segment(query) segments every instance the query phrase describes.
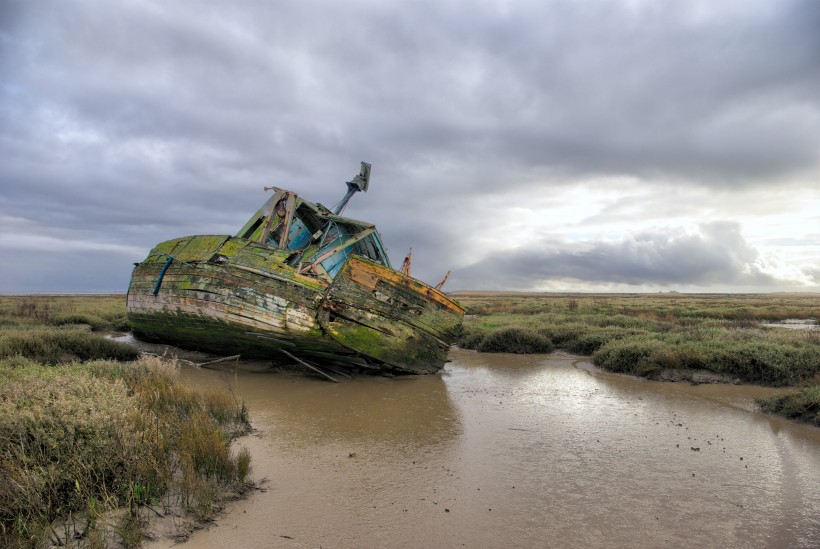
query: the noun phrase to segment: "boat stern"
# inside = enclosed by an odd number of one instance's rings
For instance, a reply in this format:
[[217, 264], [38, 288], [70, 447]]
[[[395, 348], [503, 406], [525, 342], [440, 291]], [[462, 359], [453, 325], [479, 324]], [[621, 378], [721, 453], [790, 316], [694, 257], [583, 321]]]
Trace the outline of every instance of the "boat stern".
[[357, 256], [352, 256], [341, 269], [328, 289], [319, 311], [319, 323], [328, 335], [342, 345], [367, 357], [386, 364], [399, 371], [411, 373], [435, 373], [446, 363], [448, 348], [454, 343], [465, 311], [460, 305], [438, 290], [418, 280], [390, 268]]

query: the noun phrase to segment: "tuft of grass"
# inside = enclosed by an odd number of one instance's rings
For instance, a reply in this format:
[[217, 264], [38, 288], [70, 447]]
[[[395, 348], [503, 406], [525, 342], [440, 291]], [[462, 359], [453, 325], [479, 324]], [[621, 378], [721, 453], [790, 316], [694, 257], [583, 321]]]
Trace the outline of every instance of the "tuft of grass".
[[236, 474], [238, 482], [246, 482], [252, 470], [250, 451], [246, 448], [242, 448], [236, 456]]
[[548, 337], [533, 331], [516, 327], [509, 327], [496, 330], [489, 333], [482, 339], [478, 346], [478, 350], [482, 352], [501, 353], [548, 353], [554, 351], [554, 346], [552, 342]]
[[112, 330], [120, 332], [127, 332], [131, 330], [131, 326], [128, 322], [126, 317], [122, 317], [120, 318], [116, 318], [112, 321], [110, 326]]
[[0, 521], [6, 530], [26, 534], [18, 525], [48, 524], [63, 513], [79, 512], [86, 508], [89, 499], [102, 500], [117, 492], [123, 473], [129, 469], [129, 458], [137, 452], [128, 452], [137, 436], [129, 417], [134, 403], [129, 398], [127, 388], [121, 381], [108, 382], [88, 376], [65, 375], [48, 372], [38, 375], [36, 368], [28, 367], [27, 375], [9, 376], [0, 384], [0, 477], [7, 480], [0, 484]]
[[139, 515], [128, 512], [122, 515], [116, 523], [114, 530], [119, 537], [122, 546], [126, 549], [132, 549], [140, 546], [143, 538], [146, 524], [144, 519]]
[[640, 340], [615, 340], [601, 347], [593, 356], [594, 363], [611, 371], [645, 375], [660, 368], [656, 362], [658, 357], [662, 356], [665, 350], [664, 344], [660, 341], [648, 339]]
[[93, 314], [69, 313], [59, 313], [54, 316], [51, 323], [57, 326], [78, 324], [83, 325], [89, 325], [96, 331], [109, 328], [110, 324], [100, 317]]

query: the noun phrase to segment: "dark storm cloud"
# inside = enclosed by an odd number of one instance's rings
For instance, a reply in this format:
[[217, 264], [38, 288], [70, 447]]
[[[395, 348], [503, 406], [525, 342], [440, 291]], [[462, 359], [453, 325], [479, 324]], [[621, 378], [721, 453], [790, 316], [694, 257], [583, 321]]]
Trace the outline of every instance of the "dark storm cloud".
[[629, 285], [639, 287], [644, 285], [659, 286], [679, 285], [702, 286], [739, 286], [771, 287], [780, 281], [764, 273], [756, 263], [759, 253], [745, 242], [736, 223], [713, 223], [701, 226], [698, 234], [675, 231], [642, 232], [614, 242], [606, 241], [588, 242], [580, 245], [559, 241], [546, 242], [497, 254], [455, 274], [453, 283], [456, 287], [494, 290], [503, 289], [527, 289], [546, 285], [550, 280]]
[[[677, 181], [687, 185], [755, 186], [815, 168], [820, 117], [820, 4], [811, 0], [754, 3], [668, 2], [594, 2], [472, 3], [450, 2], [236, 2], [229, 5], [194, 2], [7, 1], [0, 4], [0, 232], [24, 230], [18, 248], [28, 236], [61, 238], [84, 249], [86, 243], [146, 250], [159, 240], [192, 233], [233, 232], [264, 198], [260, 187], [276, 183], [328, 204], [339, 198], [361, 159], [374, 162], [373, 188], [347, 211], [378, 223], [397, 262], [412, 244], [422, 275], [435, 279], [442, 268], [431, 259], [471, 245], [471, 235], [459, 233], [459, 224], [475, 214], [445, 207], [491, 189], [532, 189], [533, 193], [595, 175], [626, 175]], [[19, 275], [0, 277], [0, 291], [12, 291]], [[92, 253], [87, 259], [99, 273], [111, 268]], [[68, 290], [57, 277], [47, 289]], [[587, 253], [566, 249], [566, 259]]]

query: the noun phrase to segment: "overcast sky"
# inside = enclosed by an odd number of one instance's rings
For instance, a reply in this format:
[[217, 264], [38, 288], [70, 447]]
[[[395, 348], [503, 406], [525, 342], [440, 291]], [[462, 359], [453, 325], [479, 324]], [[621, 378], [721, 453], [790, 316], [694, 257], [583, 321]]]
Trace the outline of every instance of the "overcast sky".
[[813, 0], [715, 0], [335, 1], [0, 0], [0, 293], [126, 291], [132, 264], [143, 259], [157, 242], [189, 234], [234, 234], [267, 197], [262, 186], [276, 185], [330, 206], [340, 199], [362, 160], [373, 163], [370, 192], [354, 197], [345, 214], [377, 224], [395, 265], [413, 247], [413, 274], [434, 285], [449, 269], [454, 272], [444, 289], [575, 291], [820, 291], [820, 2]]

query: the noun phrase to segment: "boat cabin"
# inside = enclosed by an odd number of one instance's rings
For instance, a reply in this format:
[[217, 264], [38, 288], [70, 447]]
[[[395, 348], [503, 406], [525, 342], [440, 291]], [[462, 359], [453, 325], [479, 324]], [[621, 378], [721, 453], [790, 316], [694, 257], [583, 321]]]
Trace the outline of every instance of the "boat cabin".
[[285, 262], [303, 274], [314, 275], [331, 282], [351, 254], [358, 255], [387, 267], [391, 266], [380, 237], [374, 225], [336, 215], [321, 204], [309, 202], [299, 197], [296, 193], [273, 187], [274, 194], [248, 221], [236, 236], [254, 241], [269, 247], [292, 252], [286, 256]]

